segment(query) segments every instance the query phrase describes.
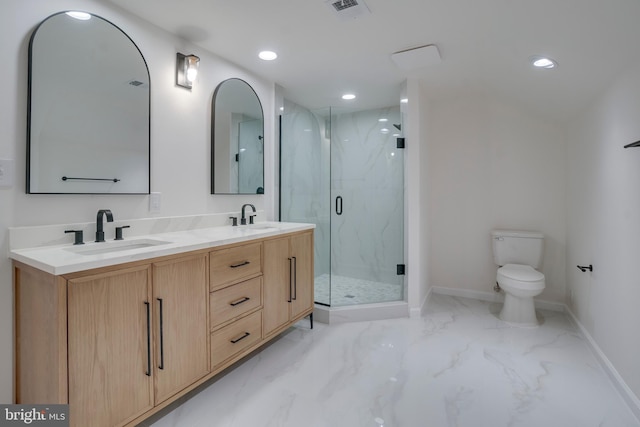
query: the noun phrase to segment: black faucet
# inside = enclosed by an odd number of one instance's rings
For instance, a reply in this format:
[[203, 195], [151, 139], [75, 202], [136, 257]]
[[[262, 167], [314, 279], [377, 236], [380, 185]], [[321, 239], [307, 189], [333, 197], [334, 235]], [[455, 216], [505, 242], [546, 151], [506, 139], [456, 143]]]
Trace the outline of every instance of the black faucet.
[[97, 212], [96, 234], [96, 238], [95, 242], [105, 242], [104, 238], [103, 223], [103, 216], [106, 214], [107, 222], [113, 222], [113, 216], [111, 211], [107, 209], [102, 209]]
[[[246, 225], [247, 223], [246, 217], [245, 214], [245, 209], [248, 205], [252, 209], [255, 214], [256, 210], [256, 209], [254, 205], [250, 204], [245, 204], [242, 206], [241, 215], [241, 225]], [[253, 224], [253, 216], [255, 215], [250, 215], [250, 224]]]

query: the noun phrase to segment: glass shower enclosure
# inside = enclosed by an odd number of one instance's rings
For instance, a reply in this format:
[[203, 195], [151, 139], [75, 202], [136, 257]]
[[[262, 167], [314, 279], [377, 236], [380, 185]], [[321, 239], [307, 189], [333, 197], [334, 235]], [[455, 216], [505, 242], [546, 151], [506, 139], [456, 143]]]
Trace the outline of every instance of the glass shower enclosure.
[[398, 147], [402, 132], [402, 117], [399, 106], [363, 111], [352, 111], [330, 108], [312, 111], [285, 100], [284, 111], [280, 118], [280, 217], [281, 221], [315, 223], [315, 300], [317, 304], [329, 306], [343, 306], [404, 300], [404, 150]]

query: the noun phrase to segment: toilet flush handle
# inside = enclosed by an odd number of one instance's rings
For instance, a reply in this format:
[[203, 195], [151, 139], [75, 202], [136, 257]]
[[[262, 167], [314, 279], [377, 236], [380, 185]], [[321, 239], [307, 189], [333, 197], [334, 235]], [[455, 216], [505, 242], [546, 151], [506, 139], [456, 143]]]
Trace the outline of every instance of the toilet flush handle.
[[591, 273], [593, 270], [593, 266], [591, 264], [588, 266], [582, 266], [578, 265], [577, 268], [581, 270], [582, 272], [586, 272], [588, 269]]

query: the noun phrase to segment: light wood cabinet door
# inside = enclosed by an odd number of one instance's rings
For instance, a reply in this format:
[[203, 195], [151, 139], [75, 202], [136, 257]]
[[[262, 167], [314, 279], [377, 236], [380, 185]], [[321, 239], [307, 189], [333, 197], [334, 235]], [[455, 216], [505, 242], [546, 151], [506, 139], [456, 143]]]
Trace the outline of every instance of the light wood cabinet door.
[[68, 345], [70, 425], [74, 427], [110, 427], [122, 425], [153, 407], [153, 384], [150, 370], [153, 359], [150, 351], [151, 339], [149, 332], [152, 314], [149, 305], [151, 294], [151, 276], [148, 265], [85, 277], [68, 281]]
[[264, 252], [263, 275], [263, 336], [267, 336], [301, 315], [308, 314], [313, 307], [313, 232], [303, 232], [283, 238], [267, 240], [263, 243]]
[[267, 335], [288, 323], [292, 288], [291, 286], [290, 273], [292, 265], [289, 259], [289, 245], [290, 239], [288, 237], [264, 241], [263, 246], [264, 253], [263, 274], [263, 337]]
[[295, 318], [311, 309], [314, 303], [313, 286], [314, 275], [313, 270], [313, 234], [309, 232], [291, 236], [291, 256], [294, 261], [293, 272], [294, 276], [293, 289], [293, 296], [291, 304], [291, 319]]
[[209, 370], [208, 341], [209, 330], [207, 316], [208, 301], [207, 264], [207, 254], [202, 254], [153, 264], [153, 298], [154, 328], [153, 333], [155, 345], [154, 353], [155, 403], [160, 403], [207, 374]]

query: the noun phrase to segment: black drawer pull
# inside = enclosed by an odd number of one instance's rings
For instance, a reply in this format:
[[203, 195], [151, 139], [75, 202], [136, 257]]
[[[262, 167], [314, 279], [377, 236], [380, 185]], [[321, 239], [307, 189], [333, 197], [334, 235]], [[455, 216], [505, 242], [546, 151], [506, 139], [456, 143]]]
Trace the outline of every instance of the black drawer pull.
[[249, 332], [245, 332], [244, 335], [240, 336], [240, 337], [233, 340], [230, 340], [230, 342], [234, 344], [244, 339], [250, 335], [250, 333]]
[[243, 303], [250, 300], [250, 298], [248, 297], [244, 297], [236, 301], [230, 303], [229, 302], [230, 306], [234, 306], [234, 307]]
[[250, 264], [250, 261], [244, 261], [238, 264], [230, 265], [230, 268], [236, 268], [244, 266]]

